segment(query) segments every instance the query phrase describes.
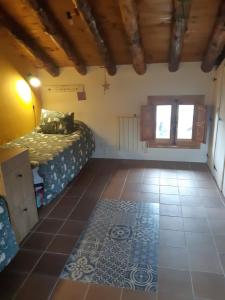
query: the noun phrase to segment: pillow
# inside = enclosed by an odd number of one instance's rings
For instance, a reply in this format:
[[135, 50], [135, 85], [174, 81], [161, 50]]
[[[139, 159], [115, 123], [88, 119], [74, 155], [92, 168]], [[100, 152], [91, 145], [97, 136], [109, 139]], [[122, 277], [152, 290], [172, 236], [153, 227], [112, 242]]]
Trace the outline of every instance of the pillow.
[[45, 110], [47, 109], [42, 109], [41, 112], [41, 118], [40, 125], [38, 131], [43, 133], [50, 134], [69, 134], [73, 132], [74, 130], [74, 113], [72, 112], [65, 113], [53, 111]]

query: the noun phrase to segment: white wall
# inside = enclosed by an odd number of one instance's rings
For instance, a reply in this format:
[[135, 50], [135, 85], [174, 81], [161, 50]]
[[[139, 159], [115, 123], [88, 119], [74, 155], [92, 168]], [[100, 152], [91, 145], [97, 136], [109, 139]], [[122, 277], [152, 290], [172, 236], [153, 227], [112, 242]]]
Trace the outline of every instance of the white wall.
[[224, 178], [225, 146], [224, 138], [225, 132], [225, 60], [217, 70], [214, 75], [215, 78], [213, 95], [214, 103], [213, 125], [210, 137], [209, 150], [208, 164], [211, 171], [215, 179], [220, 190], [222, 190], [225, 196], [225, 176]]
[[[62, 68], [60, 77], [52, 78], [46, 71], [40, 69], [40, 77], [42, 81], [42, 97], [43, 107], [49, 109], [63, 111], [74, 111], [76, 118], [81, 120], [88, 124], [93, 130], [96, 136], [96, 149], [95, 156], [102, 157], [128, 157], [139, 159], [156, 159], [163, 160], [196, 161], [206, 162], [207, 145], [202, 145], [201, 149], [196, 150], [174, 149], [153, 149], [140, 153], [123, 153], [118, 150], [118, 116], [140, 114], [140, 106], [147, 103], [147, 96], [152, 95], [181, 95], [202, 94], [206, 96], [206, 103], [211, 103], [211, 80], [210, 75], [201, 72], [199, 63], [182, 63], [178, 72], [172, 73], [168, 72], [168, 64], [154, 64], [149, 66], [145, 75], [137, 75], [131, 66], [119, 66], [116, 76], [106, 76], [110, 84], [110, 89], [104, 94], [102, 85], [104, 80], [104, 69], [97, 67], [90, 67], [86, 76], [79, 75], [73, 67]], [[53, 84], [85, 84], [87, 95], [87, 101], [78, 102], [75, 93], [54, 93], [47, 90], [46, 85]]]
[[209, 139], [209, 145], [208, 154], [209, 154], [208, 159], [208, 163], [210, 170], [211, 168], [212, 174], [214, 171], [214, 158], [216, 141], [218, 125], [218, 113], [220, 110], [220, 105], [222, 101], [222, 98], [221, 98], [223, 90], [223, 82], [224, 78], [223, 74], [224, 70], [224, 64], [221, 64], [219, 68], [214, 72], [214, 77], [215, 81], [214, 82], [212, 94], [213, 102], [213, 109], [214, 107], [212, 114], [212, 126]]

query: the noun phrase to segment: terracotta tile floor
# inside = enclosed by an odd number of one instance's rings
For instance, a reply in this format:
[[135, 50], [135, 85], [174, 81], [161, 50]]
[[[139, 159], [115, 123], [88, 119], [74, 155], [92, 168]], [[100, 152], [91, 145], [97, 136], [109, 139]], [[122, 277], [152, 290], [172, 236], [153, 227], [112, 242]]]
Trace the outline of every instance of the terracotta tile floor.
[[[43, 300], [51, 299], [64, 300], [151, 300], [155, 299], [162, 300], [225, 300], [225, 209], [223, 197], [219, 193], [206, 165], [202, 164], [117, 160], [92, 159], [81, 172], [78, 176], [58, 198], [49, 205], [39, 210], [40, 221], [22, 243], [19, 253], [7, 268], [0, 275], [0, 299]], [[129, 290], [82, 283], [59, 279], [59, 275], [64, 265], [87, 221], [96, 203], [101, 198], [136, 201], [140, 199], [158, 204], [160, 209], [160, 238], [158, 270], [159, 278], [158, 294], [149, 294]]]

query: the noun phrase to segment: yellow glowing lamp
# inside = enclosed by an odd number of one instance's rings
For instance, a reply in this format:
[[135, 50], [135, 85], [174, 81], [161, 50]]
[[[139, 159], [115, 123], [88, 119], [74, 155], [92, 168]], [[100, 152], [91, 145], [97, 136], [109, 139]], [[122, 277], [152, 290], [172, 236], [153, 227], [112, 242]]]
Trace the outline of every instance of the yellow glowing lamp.
[[18, 94], [23, 101], [27, 104], [29, 104], [31, 102], [32, 98], [31, 90], [29, 86], [25, 80], [18, 80], [16, 83], [16, 89], [18, 93]]
[[41, 83], [40, 79], [30, 74], [28, 76], [28, 81], [31, 86], [36, 88], [40, 86], [41, 84]]

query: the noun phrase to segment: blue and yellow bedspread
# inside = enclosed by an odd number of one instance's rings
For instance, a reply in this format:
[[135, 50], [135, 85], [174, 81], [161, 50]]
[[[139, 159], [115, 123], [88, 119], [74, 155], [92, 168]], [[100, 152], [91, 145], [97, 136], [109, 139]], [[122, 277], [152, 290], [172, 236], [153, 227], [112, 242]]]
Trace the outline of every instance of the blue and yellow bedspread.
[[0, 196], [0, 271], [2, 271], [4, 267], [8, 265], [9, 263], [16, 254], [19, 248], [17, 243], [16, 240], [15, 235], [10, 223], [9, 218], [7, 207], [3, 197]]
[[95, 148], [93, 133], [82, 121], [75, 121], [75, 131], [71, 134], [45, 134], [34, 131], [28, 134], [14, 140], [4, 145], [3, 147], [22, 147], [28, 149], [32, 168], [38, 167], [38, 174], [43, 178], [44, 190], [44, 196], [42, 202], [37, 197], [37, 207], [45, 205], [53, 200], [64, 188], [81, 170], [91, 156]]

